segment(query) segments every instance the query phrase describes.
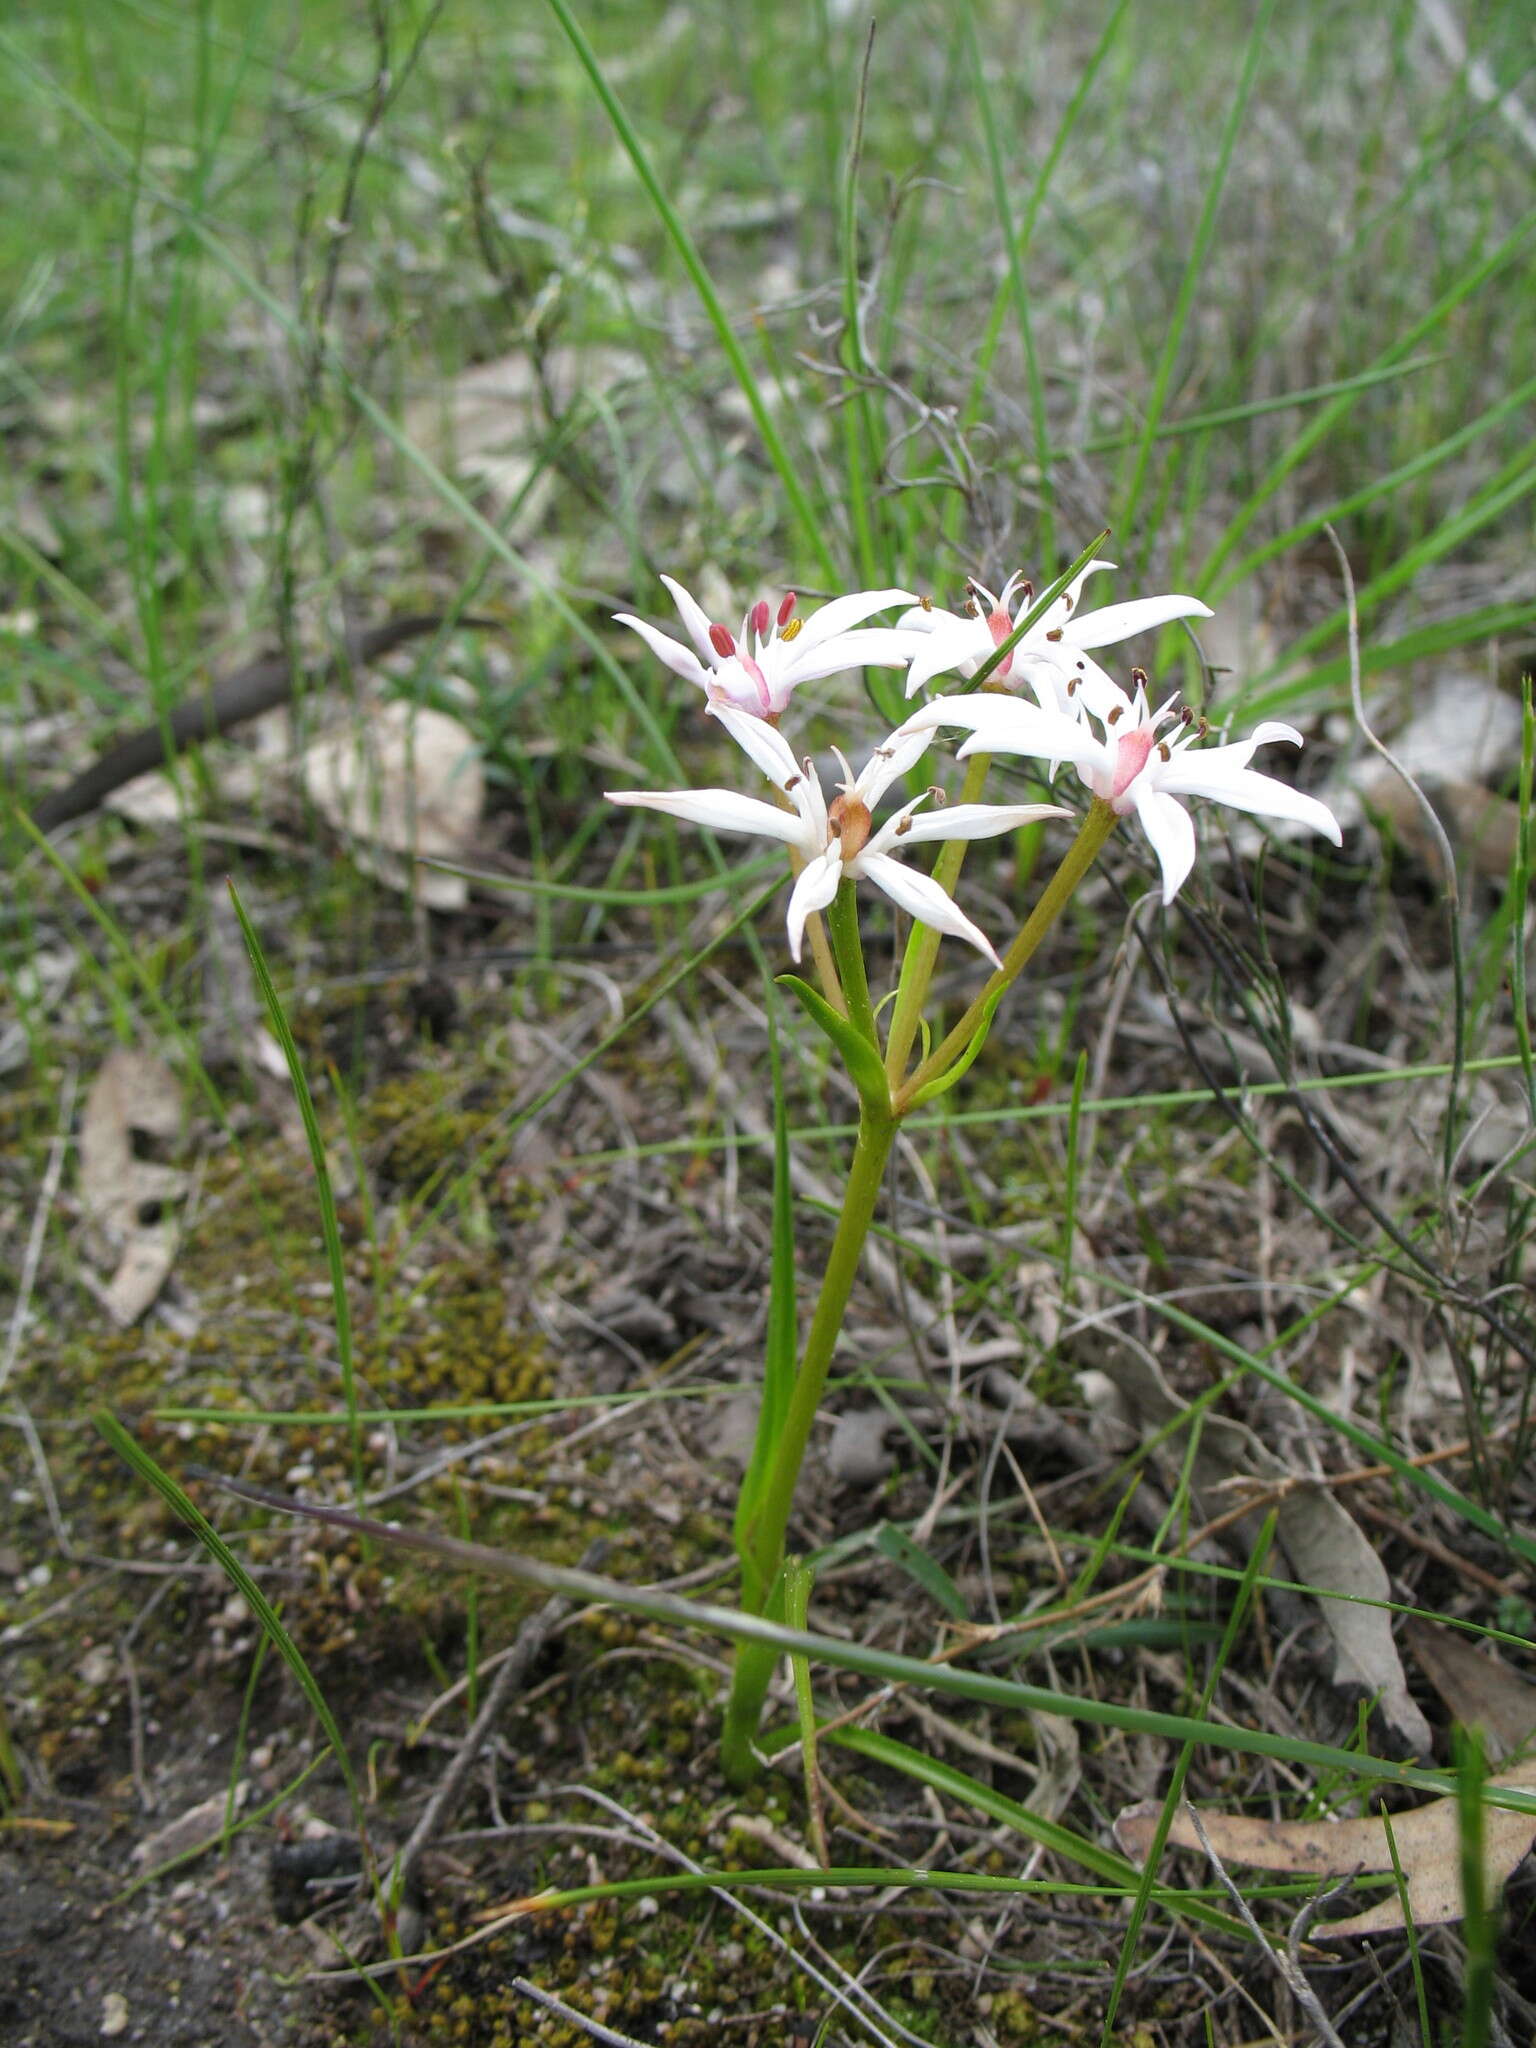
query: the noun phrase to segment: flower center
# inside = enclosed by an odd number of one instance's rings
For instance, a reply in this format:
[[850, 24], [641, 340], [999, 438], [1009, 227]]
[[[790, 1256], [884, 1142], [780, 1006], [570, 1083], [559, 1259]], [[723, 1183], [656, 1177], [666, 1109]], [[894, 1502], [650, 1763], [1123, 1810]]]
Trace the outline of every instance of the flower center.
[[[987, 613], [985, 622], [990, 632], [994, 647], [1001, 647], [1014, 630], [1014, 621], [1005, 609], [998, 607]], [[999, 680], [1007, 676], [1012, 666], [1013, 656], [1011, 650], [992, 672], [992, 680]]]
[[1155, 740], [1155, 730], [1150, 723], [1120, 736], [1117, 743], [1113, 779], [1108, 800], [1118, 808], [1120, 800], [1145, 767]]
[[827, 813], [831, 837], [838, 840], [844, 864], [853, 861], [863, 849], [871, 835], [872, 815], [862, 800], [845, 792], [834, 800]]

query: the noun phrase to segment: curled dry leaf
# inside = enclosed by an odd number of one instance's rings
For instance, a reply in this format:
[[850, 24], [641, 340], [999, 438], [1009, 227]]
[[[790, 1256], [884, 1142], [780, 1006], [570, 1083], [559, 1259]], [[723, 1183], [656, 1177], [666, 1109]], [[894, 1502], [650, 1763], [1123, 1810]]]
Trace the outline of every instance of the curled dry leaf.
[[[1285, 1822], [1200, 1808], [1198, 1816], [1211, 1850], [1222, 1861], [1268, 1870], [1325, 1875], [1393, 1871], [1393, 1846], [1415, 1926], [1460, 1919], [1464, 1910], [1460, 1868], [1461, 1845], [1457, 1799], [1444, 1797], [1390, 1817], [1391, 1839], [1380, 1815], [1339, 1821]], [[1492, 1900], [1531, 1848], [1536, 1835], [1536, 1815], [1487, 1806], [1483, 1813], [1484, 1896]], [[1364, 1912], [1317, 1927], [1312, 1938], [1343, 1938], [1400, 1930], [1405, 1924], [1402, 1895], [1395, 1889]], [[1150, 1848], [1162, 1809], [1161, 1801], [1147, 1801], [1123, 1810], [1114, 1824], [1115, 1838], [1125, 1853], [1141, 1861]], [[1165, 1846], [1200, 1850], [1203, 1846], [1187, 1803], [1173, 1818]], [[1488, 1781], [1490, 1788], [1536, 1788], [1536, 1762], [1529, 1762]]]
[[175, 1255], [176, 1229], [165, 1211], [183, 1193], [187, 1180], [179, 1169], [134, 1155], [134, 1133], [167, 1142], [179, 1135], [183, 1117], [181, 1086], [164, 1062], [145, 1052], [119, 1047], [107, 1056], [86, 1098], [79, 1133], [79, 1190], [85, 1215], [116, 1265], [102, 1298], [118, 1325], [128, 1328], [153, 1303], [170, 1271]]
[[1417, 1661], [1457, 1723], [1482, 1732], [1486, 1754], [1495, 1763], [1526, 1748], [1536, 1736], [1536, 1690], [1493, 1652], [1479, 1649], [1461, 1632], [1417, 1617], [1406, 1624], [1405, 1635]]
[[[1277, 1536], [1294, 1579], [1313, 1590], [1335, 1646], [1334, 1683], [1372, 1698], [1400, 1744], [1414, 1755], [1427, 1755], [1432, 1743], [1430, 1727], [1411, 1695], [1393, 1638], [1390, 1615], [1381, 1604], [1392, 1597], [1388, 1575], [1374, 1547], [1331, 1492], [1305, 1475], [1296, 1475], [1244, 1425], [1223, 1416], [1204, 1415], [1190, 1477], [1202, 1512], [1212, 1520], [1239, 1503], [1233, 1481], [1258, 1481], [1256, 1512], [1238, 1523], [1238, 1531], [1250, 1544], [1257, 1536], [1264, 1508], [1274, 1501]], [[1099, 1361], [1143, 1438], [1159, 1434], [1188, 1412], [1149, 1358], [1120, 1351]], [[1182, 1458], [1184, 1438], [1175, 1434], [1172, 1456]]]
[[422, 859], [460, 860], [472, 849], [484, 809], [484, 775], [472, 736], [459, 722], [435, 710], [392, 702], [368, 719], [308, 747], [299, 764], [304, 787], [322, 815], [351, 841], [355, 859], [391, 887], [414, 893], [432, 909], [456, 909], [468, 899], [463, 877], [409, 864]]

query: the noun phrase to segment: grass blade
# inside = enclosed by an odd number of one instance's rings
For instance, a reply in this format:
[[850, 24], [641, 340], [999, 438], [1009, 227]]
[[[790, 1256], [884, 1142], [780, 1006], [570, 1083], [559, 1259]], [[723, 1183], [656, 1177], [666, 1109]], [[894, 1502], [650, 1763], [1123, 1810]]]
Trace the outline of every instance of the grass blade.
[[1127, 484], [1120, 496], [1119, 521], [1124, 530], [1133, 531], [1142, 500], [1156, 435], [1162, 420], [1186, 330], [1209, 253], [1226, 178], [1264, 50], [1275, 0], [1263, 0], [1250, 32], [1242, 70], [1229, 111], [1193, 241], [1154, 376], [1140, 442]]
[[837, 567], [825, 541], [826, 522], [812, 505], [765, 402], [762, 391], [691, 235], [667, 194], [639, 136], [603, 72], [590, 43], [565, 0], [547, 1], [606, 113], [714, 329], [717, 340], [748, 405], [763, 446], [778, 475], [780, 483], [820, 574], [834, 587], [839, 580]]
[[354, 1494], [360, 1503], [364, 1493], [363, 1433], [358, 1410], [350, 1310], [344, 1257], [334, 1194], [324, 1142], [299, 1051], [269, 971], [261, 944], [232, 879], [229, 891], [274, 1034], [282, 1048], [309, 1147], [329, 1269], [343, 1399], [349, 1423]]

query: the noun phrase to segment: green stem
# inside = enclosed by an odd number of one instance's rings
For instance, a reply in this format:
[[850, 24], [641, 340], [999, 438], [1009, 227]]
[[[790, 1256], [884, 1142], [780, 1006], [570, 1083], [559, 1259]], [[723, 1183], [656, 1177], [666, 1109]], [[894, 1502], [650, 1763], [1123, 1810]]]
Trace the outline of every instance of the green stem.
[[863, 948], [859, 930], [855, 882], [846, 878], [839, 885], [838, 893], [828, 910], [826, 922], [849, 1019], [859, 1033], [878, 1049], [878, 1033], [869, 990]]
[[[887, 1043], [886, 1070], [892, 1088], [899, 1088], [911, 1047], [918, 1030], [942, 936], [934, 927], [915, 921], [907, 944]], [[967, 850], [967, 842], [958, 839], [944, 842], [933, 871], [933, 879], [952, 896]], [[979, 802], [992, 757], [978, 753], [968, 759], [959, 804]]]
[[[768, 1588], [767, 1607], [776, 1599], [787, 1528], [800, 1470], [819, 1408], [863, 1248], [877, 1207], [885, 1169], [898, 1130], [895, 1119], [876, 1116], [868, 1107], [863, 1109], [840, 1216], [789, 1404], [756, 1515], [744, 1535], [754, 1561], [756, 1584]], [[728, 1779], [738, 1785], [749, 1781], [759, 1769], [753, 1750], [763, 1700], [777, 1659], [757, 1645], [744, 1643], [737, 1650], [722, 1742], [722, 1761]], [[850, 1011], [854, 1012], [854, 992], [849, 989]]]
[[952, 1031], [893, 1095], [893, 1111], [898, 1121], [912, 1105], [917, 1093], [930, 1081], [940, 1077], [970, 1043], [991, 1000], [1015, 981], [1061, 913], [1118, 821], [1110, 804], [1096, 797], [1078, 834], [1026, 922], [1004, 955], [1001, 969], [992, 975]]

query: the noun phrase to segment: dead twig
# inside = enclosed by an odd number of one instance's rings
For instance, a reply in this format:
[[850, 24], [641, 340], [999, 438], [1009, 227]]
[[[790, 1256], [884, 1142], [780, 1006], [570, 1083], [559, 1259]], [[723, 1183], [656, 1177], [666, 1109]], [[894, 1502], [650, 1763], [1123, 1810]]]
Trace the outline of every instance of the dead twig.
[[584, 2014], [522, 1977], [513, 1977], [510, 1987], [519, 1994], [560, 2017], [593, 2040], [617, 2048], [650, 2048], [650, 2045], [608, 2027]]
[[[1271, 1943], [1256, 1920], [1247, 1901], [1212, 1846], [1197, 1808], [1187, 1805], [1193, 1827], [1216, 1876], [1261, 1949], [1275, 1967], [1326, 2048], [1345, 2048], [1301, 1968], [1298, 1957], [1301, 1935], [1294, 1931], [1286, 1954], [1282, 1955]], [[1296, 1927], [1304, 1929], [1315, 1915], [1316, 1903], [1309, 1901], [1300, 1914]]]

